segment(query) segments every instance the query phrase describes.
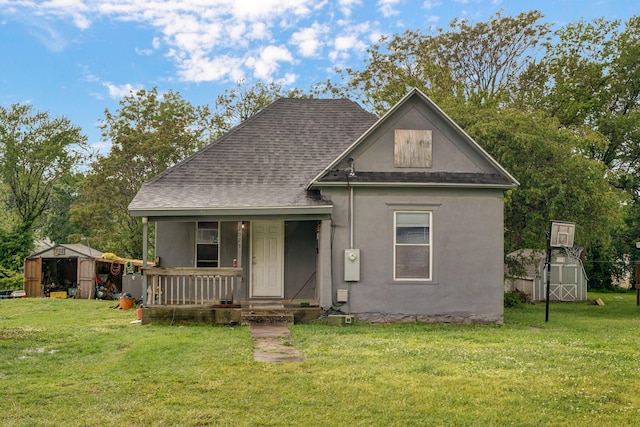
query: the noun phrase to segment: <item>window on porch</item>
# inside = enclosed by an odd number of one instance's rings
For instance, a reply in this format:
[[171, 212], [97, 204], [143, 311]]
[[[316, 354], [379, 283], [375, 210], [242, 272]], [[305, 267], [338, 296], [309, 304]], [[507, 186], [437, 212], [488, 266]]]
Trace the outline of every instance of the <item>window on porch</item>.
[[219, 222], [198, 222], [197, 227], [196, 261], [196, 267], [206, 267], [215, 268], [219, 266]]

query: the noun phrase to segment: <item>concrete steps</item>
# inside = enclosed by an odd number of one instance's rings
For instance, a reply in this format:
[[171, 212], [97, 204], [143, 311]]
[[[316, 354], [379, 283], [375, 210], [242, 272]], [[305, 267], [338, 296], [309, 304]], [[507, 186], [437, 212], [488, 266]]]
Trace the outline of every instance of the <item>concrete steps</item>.
[[257, 324], [290, 326], [294, 324], [294, 312], [280, 304], [266, 303], [264, 304], [256, 303], [243, 306], [241, 312], [241, 324], [246, 325]]
[[290, 312], [278, 312], [252, 311], [250, 312], [243, 312], [241, 315], [241, 324], [244, 325], [260, 324], [289, 326], [294, 324], [294, 314]]

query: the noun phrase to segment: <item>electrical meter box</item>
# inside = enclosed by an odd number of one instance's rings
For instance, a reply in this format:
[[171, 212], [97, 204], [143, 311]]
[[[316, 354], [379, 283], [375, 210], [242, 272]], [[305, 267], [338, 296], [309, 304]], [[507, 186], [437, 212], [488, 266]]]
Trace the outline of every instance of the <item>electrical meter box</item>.
[[346, 249], [344, 255], [344, 280], [348, 282], [355, 282], [360, 280], [360, 249]]

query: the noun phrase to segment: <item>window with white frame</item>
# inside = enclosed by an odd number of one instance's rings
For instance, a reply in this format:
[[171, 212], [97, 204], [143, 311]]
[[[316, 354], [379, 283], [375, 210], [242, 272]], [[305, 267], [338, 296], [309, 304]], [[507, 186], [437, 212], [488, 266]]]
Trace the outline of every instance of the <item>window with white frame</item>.
[[432, 246], [431, 227], [432, 215], [430, 211], [394, 211], [394, 225], [395, 229], [394, 240], [394, 280], [403, 281], [408, 280], [429, 281], [432, 276]]
[[196, 254], [196, 267], [210, 267], [214, 268], [219, 266], [219, 222], [198, 222], [197, 227]]

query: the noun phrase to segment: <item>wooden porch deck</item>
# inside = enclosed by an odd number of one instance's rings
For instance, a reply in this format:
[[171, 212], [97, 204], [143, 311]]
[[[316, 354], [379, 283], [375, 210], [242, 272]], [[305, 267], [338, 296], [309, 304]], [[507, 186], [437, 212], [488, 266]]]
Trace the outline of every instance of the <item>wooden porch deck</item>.
[[318, 318], [322, 312], [316, 300], [302, 299], [242, 299], [242, 278], [243, 270], [239, 268], [154, 268], [144, 270], [147, 277], [147, 298], [143, 312], [143, 324], [154, 322], [200, 322], [220, 324], [245, 324], [253, 323], [284, 324], [305, 323]]

